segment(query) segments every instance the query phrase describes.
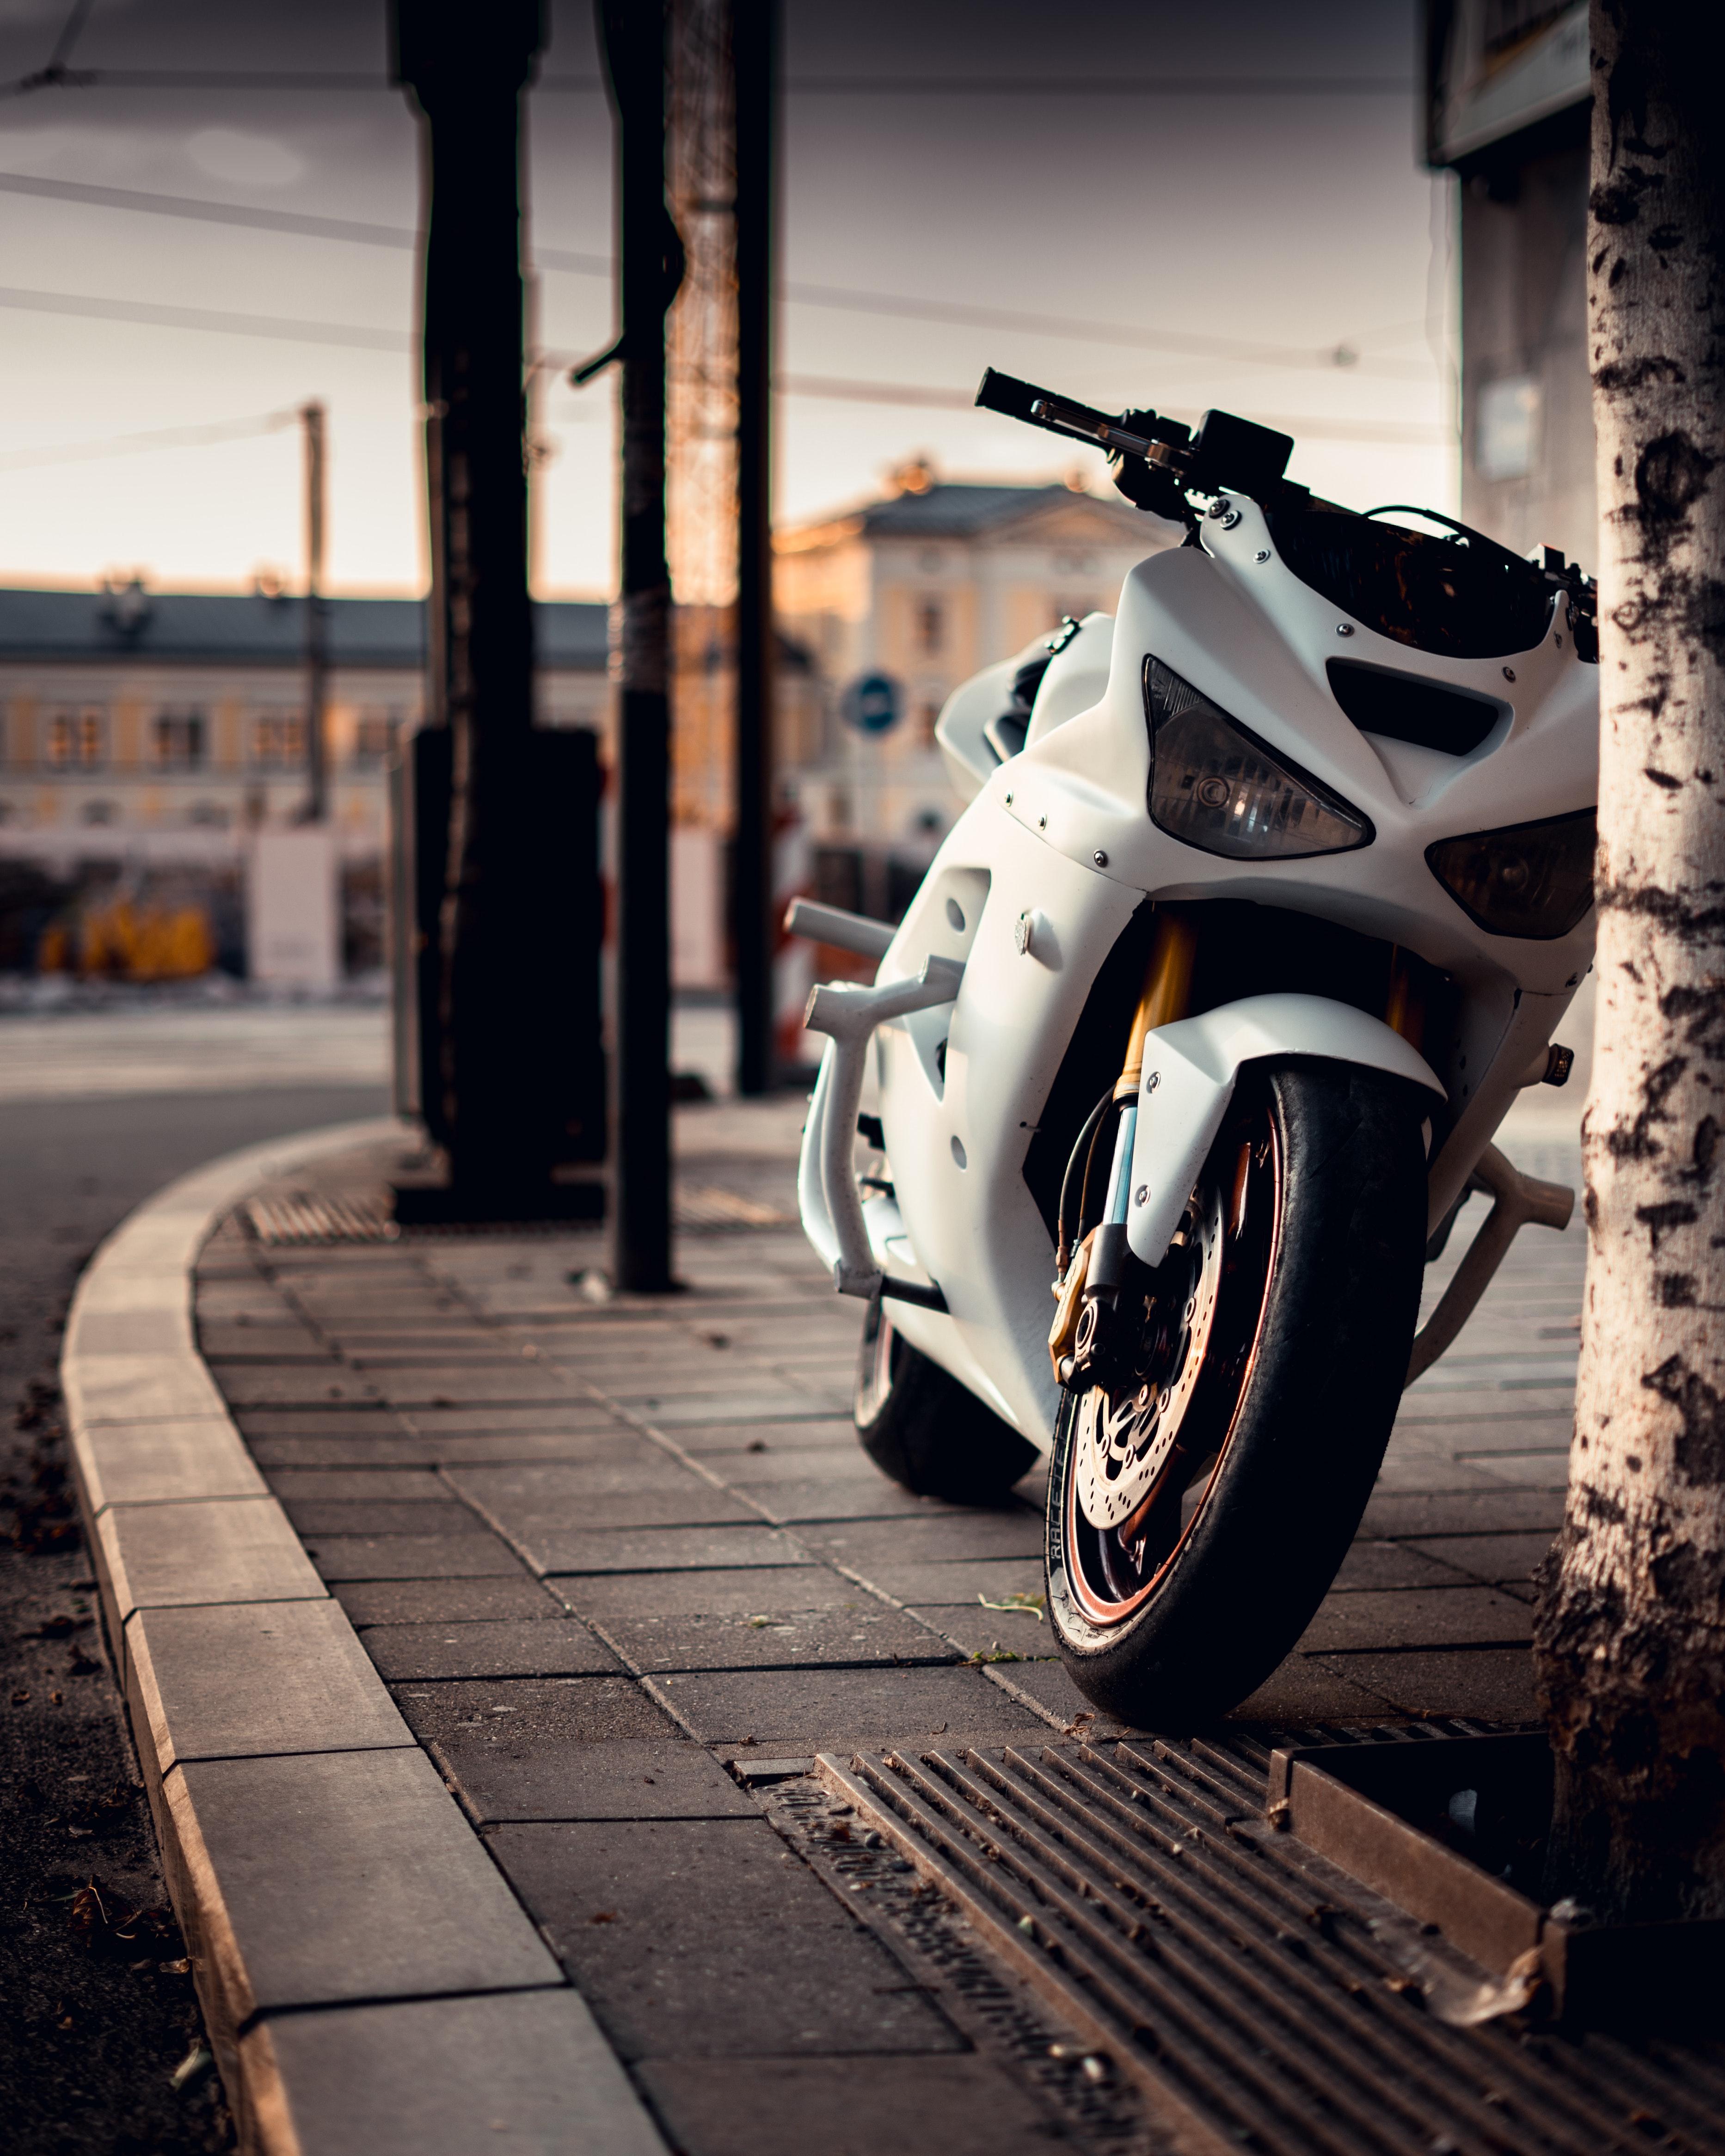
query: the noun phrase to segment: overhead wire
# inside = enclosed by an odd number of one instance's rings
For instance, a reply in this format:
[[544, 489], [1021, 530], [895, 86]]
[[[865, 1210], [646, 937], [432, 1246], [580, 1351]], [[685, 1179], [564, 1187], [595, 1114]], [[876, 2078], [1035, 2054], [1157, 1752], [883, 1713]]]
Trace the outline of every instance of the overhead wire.
[[58, 444], [42, 449], [0, 452], [0, 470], [16, 470], [182, 447], [199, 446], [266, 435], [295, 425], [300, 417], [300, 408], [295, 407], [249, 418], [189, 427], [150, 430], [89, 442]]
[[[147, 326], [228, 334], [405, 355], [417, 350], [417, 340], [409, 331], [21, 288], [0, 287], [0, 309], [116, 321]], [[975, 401], [972, 390], [937, 386], [878, 382], [795, 374], [781, 377], [776, 385], [783, 394], [839, 401], [907, 404], [928, 408], [970, 408]], [[1426, 434], [1402, 432], [1398, 423], [1347, 422], [1344, 434], [1334, 421], [1317, 418], [1285, 422], [1288, 430], [1332, 439], [1362, 440], [1425, 440]], [[573, 355], [547, 351], [531, 356], [535, 367], [567, 365]]]
[[74, 0], [44, 67], [5, 86], [8, 95], [22, 95], [40, 88], [59, 86], [68, 80], [67, 63], [84, 28], [95, 0]]
[[228, 311], [198, 307], [0, 286], [0, 308], [177, 329], [217, 332], [403, 354], [417, 348], [417, 340], [404, 331]]
[[[1418, 380], [1427, 372], [1419, 362], [1362, 361], [1356, 357], [1361, 346], [1420, 333], [1425, 324], [1396, 324], [1351, 336], [1322, 348], [1286, 346], [1007, 308], [788, 280], [778, 286], [780, 300], [839, 311], [1020, 331], [1079, 342], [1101, 343], [1280, 368], [1326, 369], [1344, 364], [1349, 371]], [[0, 192], [408, 251], [418, 246], [421, 235], [413, 228], [234, 204], [0, 171]], [[609, 256], [536, 245], [533, 267], [608, 280], [614, 266]]]
[[[818, 400], [873, 403], [957, 410], [975, 408], [973, 390], [917, 385], [861, 382], [800, 374], [775, 377], [774, 388], [779, 393]], [[1345, 441], [1442, 444], [1449, 440], [1447, 431], [1435, 424], [1414, 422], [1336, 419], [1318, 415], [1302, 417], [1255, 413], [1250, 414], [1259, 424], [1307, 438]], [[1200, 414], [1197, 408], [1170, 408], [1166, 416], [1195, 422]]]
[[[1090, 76], [866, 74], [854, 73], [787, 75], [783, 89], [791, 96], [1116, 97], [1153, 98], [1391, 96], [1412, 95], [1416, 86], [1409, 77], [1354, 74], [1295, 76], [1097, 73]], [[383, 75], [352, 70], [126, 68], [70, 69], [63, 59], [6, 86], [13, 95], [49, 90], [234, 90], [398, 94], [403, 85]], [[544, 74], [531, 87], [552, 95], [601, 95], [604, 85], [598, 74]], [[88, 13], [89, 0], [81, 0], [74, 14]]]

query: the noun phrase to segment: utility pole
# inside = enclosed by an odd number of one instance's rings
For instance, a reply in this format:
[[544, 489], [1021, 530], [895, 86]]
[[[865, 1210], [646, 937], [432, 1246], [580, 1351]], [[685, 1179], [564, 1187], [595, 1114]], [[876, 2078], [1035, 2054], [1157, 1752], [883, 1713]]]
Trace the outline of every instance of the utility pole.
[[580, 928], [543, 921], [538, 856], [555, 835], [542, 834], [532, 721], [533, 634], [527, 578], [527, 503], [525, 466], [520, 100], [543, 39], [540, 0], [495, 0], [478, 9], [455, 0], [394, 0], [395, 72], [418, 111], [427, 223], [424, 300], [424, 385], [433, 587], [429, 612], [431, 724], [448, 728], [448, 838], [435, 967], [439, 1051], [423, 1111], [449, 1160], [451, 1214], [489, 1219], [534, 1217], [552, 1209], [552, 1168], [559, 1158], [555, 993], [547, 983], [547, 936]]
[[1588, 228], [1589, 321], [1599, 501], [1599, 1005], [1594, 1076], [1584, 1131], [1589, 1252], [1568, 1508], [1535, 1622], [1535, 1658], [1557, 1773], [1547, 1893], [1572, 1897], [1610, 1922], [1725, 1917], [1725, 648], [1718, 579], [1725, 540], [1725, 167], [1718, 154], [1717, 90], [1725, 44], [1717, 15], [1680, 0], [1593, 0], [1592, 171]]
[[737, 644], [733, 901], [738, 1039], [737, 1086], [745, 1096], [768, 1092], [774, 1081], [773, 957], [778, 928], [773, 916], [773, 711], [775, 644], [772, 546], [772, 382], [773, 362], [778, 25], [778, 0], [736, 0], [732, 33], [736, 146], [736, 257], [737, 293]]
[[[666, 42], [663, 0], [600, 0], [598, 29], [616, 128], [621, 336], [608, 358], [620, 357], [623, 432], [620, 597], [615, 649], [619, 677], [618, 964], [614, 1271], [619, 1287], [644, 1293], [672, 1286], [670, 1047], [670, 583], [665, 539], [666, 316], [682, 279], [682, 247], [666, 205]], [[578, 380], [595, 372], [603, 360], [578, 372]]]
[[301, 820], [314, 824], [326, 821], [328, 808], [326, 718], [328, 671], [328, 614], [323, 593], [325, 559], [326, 458], [326, 408], [320, 400], [310, 400], [300, 409], [304, 448], [306, 582], [305, 656], [307, 796]]

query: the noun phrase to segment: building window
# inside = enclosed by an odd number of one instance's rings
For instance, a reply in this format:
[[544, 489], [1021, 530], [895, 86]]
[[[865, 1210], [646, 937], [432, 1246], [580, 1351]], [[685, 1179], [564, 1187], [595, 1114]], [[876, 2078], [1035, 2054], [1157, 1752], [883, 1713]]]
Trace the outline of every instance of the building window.
[[919, 602], [916, 610], [916, 631], [917, 649], [925, 654], [939, 653], [943, 648], [945, 632], [945, 609], [942, 601], [935, 598], [927, 598]]
[[161, 712], [153, 720], [151, 732], [152, 762], [157, 768], [163, 770], [189, 770], [203, 767], [206, 750], [206, 722], [203, 712]]
[[300, 769], [305, 762], [305, 740], [303, 716], [295, 711], [264, 714], [254, 719], [252, 762], [260, 769]]
[[380, 766], [394, 751], [401, 729], [400, 714], [393, 711], [382, 712], [361, 712], [357, 723], [353, 761], [359, 765]]
[[228, 809], [221, 804], [208, 801], [199, 801], [193, 803], [187, 812], [187, 822], [193, 827], [223, 829], [227, 828], [231, 819]]
[[916, 717], [916, 735], [919, 746], [926, 750], [937, 747], [936, 729], [942, 706], [939, 700], [926, 699], [918, 703]]
[[1532, 376], [1518, 375], [1487, 382], [1478, 391], [1474, 464], [1481, 479], [1501, 481], [1527, 477], [1533, 470], [1538, 457], [1541, 413], [1540, 384]]
[[103, 800], [93, 800], [85, 803], [81, 811], [82, 820], [86, 825], [101, 827], [119, 822], [120, 810], [117, 803]]
[[49, 716], [45, 756], [49, 764], [58, 770], [100, 768], [106, 757], [106, 716], [98, 709], [58, 711]]

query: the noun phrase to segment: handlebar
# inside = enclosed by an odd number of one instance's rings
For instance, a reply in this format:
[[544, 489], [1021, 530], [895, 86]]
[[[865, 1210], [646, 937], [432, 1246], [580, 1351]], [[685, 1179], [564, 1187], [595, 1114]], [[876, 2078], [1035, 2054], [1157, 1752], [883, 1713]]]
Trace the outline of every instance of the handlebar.
[[1112, 416], [1033, 384], [986, 369], [975, 400], [978, 406], [1067, 438], [1102, 447], [1118, 460], [1136, 460], [1151, 468], [1142, 486], [1122, 486], [1137, 500], [1141, 491], [1153, 491], [1162, 498], [1143, 506], [1166, 506], [1163, 513], [1182, 514], [1185, 492], [1215, 493], [1228, 486], [1255, 497], [1286, 485], [1282, 476], [1294, 445], [1292, 438], [1225, 412], [1206, 411], [1196, 433], [1150, 410], [1129, 410]]
[[[1195, 432], [1148, 410], [1130, 409], [1111, 415], [1025, 381], [987, 369], [976, 394], [976, 405], [1062, 437], [1105, 449], [1116, 467], [1115, 485], [1139, 507], [1196, 528], [1197, 518], [1188, 496], [1239, 493], [1276, 511], [1299, 505], [1328, 511], [1339, 506], [1315, 501], [1308, 490], [1283, 476], [1294, 445], [1291, 437], [1224, 411], [1207, 410]], [[1541, 561], [1532, 563], [1441, 512], [1416, 511], [1452, 527], [1459, 544], [1476, 547], [1508, 572], [1543, 577], [1547, 584], [1568, 594], [1578, 653], [1596, 659], [1597, 586], [1557, 549], [1544, 548]]]

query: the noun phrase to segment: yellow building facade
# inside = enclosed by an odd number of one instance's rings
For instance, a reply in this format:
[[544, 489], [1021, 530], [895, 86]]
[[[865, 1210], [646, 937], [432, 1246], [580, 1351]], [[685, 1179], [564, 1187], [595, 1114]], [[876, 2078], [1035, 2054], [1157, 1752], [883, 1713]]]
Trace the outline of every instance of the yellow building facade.
[[[783, 631], [813, 660], [825, 722], [801, 757], [780, 757], [816, 842], [927, 850], [951, 820], [955, 807], [932, 736], [947, 696], [972, 674], [1054, 629], [1064, 617], [1113, 609], [1126, 572], [1147, 554], [1178, 542], [1178, 530], [1111, 498], [1099, 498], [1076, 485], [1006, 486], [942, 481], [924, 462], [901, 467], [886, 498], [783, 531], [776, 537], [776, 597]], [[846, 722], [847, 693], [878, 679], [890, 685], [897, 717], [885, 731], [869, 732]]]

